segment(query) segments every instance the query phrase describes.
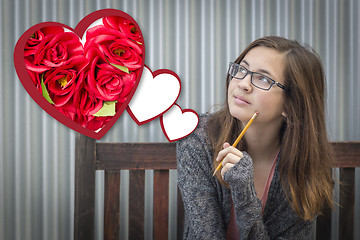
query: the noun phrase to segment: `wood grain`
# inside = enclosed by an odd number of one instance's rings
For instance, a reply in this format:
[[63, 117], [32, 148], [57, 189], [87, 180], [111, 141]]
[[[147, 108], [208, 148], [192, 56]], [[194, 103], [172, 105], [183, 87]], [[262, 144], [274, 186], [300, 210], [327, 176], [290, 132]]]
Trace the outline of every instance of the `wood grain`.
[[320, 215], [317, 217], [316, 224], [316, 240], [327, 240], [331, 239], [331, 221], [332, 213], [331, 209], [327, 207], [327, 208], [324, 209], [322, 215]]
[[[94, 239], [95, 179], [95, 170], [106, 170], [105, 176], [104, 239], [119, 239], [119, 195], [120, 173], [115, 171], [126, 169], [130, 171], [129, 208], [129, 239], [144, 239], [144, 225], [145, 169], [154, 169], [154, 204], [153, 227], [154, 239], [168, 239], [168, 183], [169, 169], [177, 169], [176, 154], [176, 145], [172, 143], [97, 143], [92, 139], [79, 134], [76, 138], [75, 188], [74, 239]], [[340, 199], [339, 239], [353, 239], [354, 227], [354, 167], [360, 167], [360, 142], [342, 142], [331, 142], [334, 149], [336, 161], [335, 167], [340, 168], [341, 194]], [[316, 225], [316, 240], [331, 239], [331, 209], [325, 209], [324, 214], [318, 217]], [[182, 239], [184, 224], [184, 209], [180, 193], [178, 191], [177, 210], [177, 238]]]
[[104, 240], [118, 240], [120, 237], [120, 171], [105, 171], [105, 180], [104, 213]]
[[95, 140], [80, 134], [76, 134], [75, 161], [75, 195], [74, 218], [74, 240], [81, 240], [86, 239], [90, 240], [94, 239], [94, 227], [95, 191], [95, 172], [96, 168], [95, 157]]
[[184, 211], [184, 207], [181, 195], [179, 188], [178, 187], [177, 196], [177, 239], [183, 239], [184, 223], [184, 218], [185, 216]]
[[118, 144], [110, 143], [98, 143], [96, 151], [97, 161], [97, 169], [115, 170], [126, 169], [154, 169], [158, 170], [165, 169], [177, 169], [176, 156], [176, 145], [171, 143], [122, 143]]
[[129, 185], [130, 183], [129, 192], [129, 239], [144, 239], [144, 206], [145, 194], [144, 196], [145, 188], [145, 170], [130, 171], [130, 178]]
[[155, 170], [154, 173], [153, 196], [153, 233], [154, 239], [164, 240], [168, 240], [168, 216], [169, 202], [168, 204], [169, 198], [169, 171], [163, 170]]
[[350, 142], [346, 141], [342, 141], [340, 142], [332, 142], [332, 144], [335, 154], [336, 161], [336, 165], [335, 167], [343, 168], [352, 167], [359, 167], [360, 165], [360, 142], [356, 141]]
[[340, 196], [339, 219], [339, 239], [354, 239], [354, 201], [355, 199], [354, 195], [355, 189], [355, 168], [341, 168], [340, 171], [340, 182], [341, 186], [340, 191]]

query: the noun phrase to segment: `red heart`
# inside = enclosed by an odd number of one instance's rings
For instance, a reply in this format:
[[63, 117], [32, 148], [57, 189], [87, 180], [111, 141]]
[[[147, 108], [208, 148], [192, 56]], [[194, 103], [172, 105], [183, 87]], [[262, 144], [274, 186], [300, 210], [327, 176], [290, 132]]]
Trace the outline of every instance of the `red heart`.
[[[40, 107], [57, 120], [68, 127], [84, 135], [100, 140], [114, 124], [123, 112], [134, 94], [140, 80], [144, 64], [145, 52], [143, 37], [139, 27], [133, 18], [124, 12], [113, 9], [105, 9], [91, 13], [81, 20], [77, 26], [73, 29], [61, 23], [51, 22], [40, 23], [30, 28], [19, 38], [14, 51], [14, 62], [17, 74], [25, 89]], [[116, 113], [106, 117], [94, 117], [95, 113], [99, 114], [98, 110], [106, 103], [110, 103], [116, 101]], [[85, 48], [79, 43], [86, 31], [87, 38]], [[40, 41], [34, 34], [39, 33], [40, 28], [44, 36]], [[99, 26], [97, 21], [105, 21]], [[30, 43], [30, 38], [37, 41]], [[49, 93], [47, 99], [44, 93]], [[65, 28], [65, 32], [60, 30]], [[32, 47], [32, 43], [37, 47]]]

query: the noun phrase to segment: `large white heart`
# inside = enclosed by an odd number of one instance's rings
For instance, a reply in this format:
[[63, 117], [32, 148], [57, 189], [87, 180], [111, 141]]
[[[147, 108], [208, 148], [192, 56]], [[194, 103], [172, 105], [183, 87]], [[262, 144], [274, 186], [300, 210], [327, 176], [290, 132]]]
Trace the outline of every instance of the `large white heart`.
[[141, 125], [151, 121], [164, 113], [172, 107], [178, 98], [181, 90], [181, 83], [179, 77], [173, 72], [169, 70], [165, 69], [158, 70], [153, 73], [151, 71], [147, 66], [144, 66], [140, 82], [135, 93], [128, 106], [127, 110], [130, 115], [137, 124]]
[[191, 109], [187, 109], [183, 110], [175, 103], [172, 108], [162, 115], [160, 119], [162, 129], [169, 142], [176, 141], [190, 134], [194, 131], [198, 124], [199, 120], [197, 113]]

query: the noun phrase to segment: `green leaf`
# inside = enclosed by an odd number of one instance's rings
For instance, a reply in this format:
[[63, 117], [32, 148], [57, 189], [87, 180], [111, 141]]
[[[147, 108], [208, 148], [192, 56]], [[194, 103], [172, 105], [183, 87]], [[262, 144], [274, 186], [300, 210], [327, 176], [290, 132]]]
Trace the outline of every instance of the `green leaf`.
[[109, 64], [118, 69], [129, 74], [130, 73], [128, 68], [124, 66], [116, 64], [110, 63], [106, 57], [105, 58], [105, 59]]
[[49, 103], [54, 104], [54, 103], [50, 97], [45, 85], [43, 79], [43, 75], [41, 75], [41, 82], [42, 94], [43, 96]]
[[111, 63], [109, 64], [120, 70], [129, 74], [129, 69], [127, 67], [115, 64]]
[[92, 115], [96, 117], [101, 117], [114, 116], [116, 113], [115, 108], [115, 104], [116, 106], [117, 101], [110, 101], [106, 102], [103, 102], [103, 107], [96, 113]]

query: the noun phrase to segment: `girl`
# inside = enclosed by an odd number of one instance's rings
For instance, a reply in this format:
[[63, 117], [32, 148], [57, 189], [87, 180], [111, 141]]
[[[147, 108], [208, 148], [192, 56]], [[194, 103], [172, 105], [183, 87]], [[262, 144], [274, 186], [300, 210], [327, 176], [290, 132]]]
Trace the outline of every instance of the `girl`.
[[[332, 207], [332, 197], [333, 183], [331, 171], [333, 160], [332, 149], [327, 138], [324, 109], [325, 76], [319, 56], [315, 53], [294, 41], [272, 36], [259, 39], [251, 43], [234, 62], [230, 63], [226, 84], [226, 102], [221, 110], [213, 114], [201, 116], [197, 129], [188, 137], [177, 142], [178, 174], [178, 183], [185, 207], [185, 239], [309, 239], [311, 235], [312, 221], [325, 205]], [[260, 112], [245, 134], [237, 148], [230, 145], [234, 142], [238, 135], [255, 112]], [[222, 169], [213, 177], [213, 171], [221, 161]]]

